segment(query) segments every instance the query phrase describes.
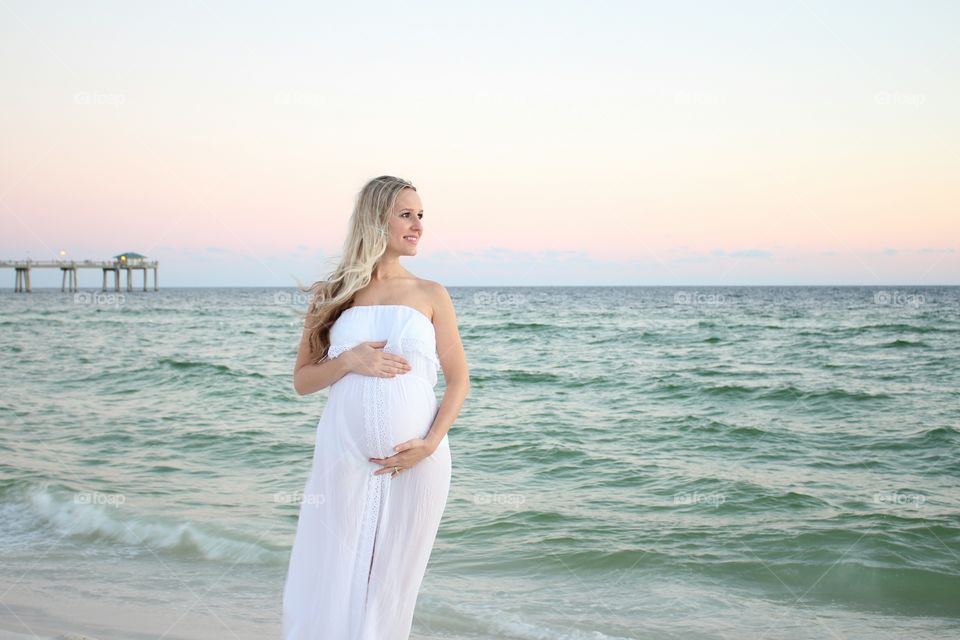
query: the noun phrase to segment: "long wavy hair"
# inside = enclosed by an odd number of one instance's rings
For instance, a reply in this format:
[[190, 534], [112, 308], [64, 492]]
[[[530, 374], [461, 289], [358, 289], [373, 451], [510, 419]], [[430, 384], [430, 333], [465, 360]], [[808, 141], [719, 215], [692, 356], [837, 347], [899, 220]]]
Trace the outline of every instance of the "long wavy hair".
[[417, 191], [412, 183], [401, 178], [390, 176], [380, 176], [367, 182], [357, 195], [341, 257], [331, 276], [325, 280], [316, 281], [309, 287], [297, 286], [301, 292], [308, 293], [308, 308], [304, 320], [306, 329], [309, 333], [309, 345], [312, 363], [318, 363], [327, 357], [330, 344], [330, 329], [342, 312], [353, 304], [356, 292], [369, 284], [372, 278], [373, 269], [385, 252], [389, 241], [388, 221], [401, 191], [407, 188]]

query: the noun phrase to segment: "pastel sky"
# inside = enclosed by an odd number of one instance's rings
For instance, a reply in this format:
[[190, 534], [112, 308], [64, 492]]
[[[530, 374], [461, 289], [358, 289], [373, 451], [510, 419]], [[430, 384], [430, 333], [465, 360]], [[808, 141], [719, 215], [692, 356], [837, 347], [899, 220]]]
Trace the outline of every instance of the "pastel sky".
[[[795, 1], [759, 2], [259, 2], [52, 2], [0, 0], [0, 259], [104, 258], [133, 250], [159, 260], [162, 286], [292, 286], [321, 278], [341, 247], [355, 194], [367, 179], [382, 174], [400, 175], [417, 185], [424, 205], [424, 237], [417, 256], [403, 259], [413, 273], [451, 285], [960, 284], [960, 50], [956, 38], [960, 3]], [[33, 286], [59, 286], [59, 272], [36, 272]], [[80, 272], [80, 287], [99, 286], [99, 272]], [[0, 287], [13, 288], [13, 269], [3, 269]]]

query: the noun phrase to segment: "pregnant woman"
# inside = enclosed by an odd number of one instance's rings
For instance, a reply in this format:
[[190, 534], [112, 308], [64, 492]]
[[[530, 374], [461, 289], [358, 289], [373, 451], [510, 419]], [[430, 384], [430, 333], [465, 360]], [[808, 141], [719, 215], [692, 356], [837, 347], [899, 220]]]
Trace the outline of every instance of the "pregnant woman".
[[[423, 211], [418, 192], [409, 181], [383, 175], [368, 182], [357, 196], [341, 260], [330, 279], [314, 283], [294, 372], [294, 387], [301, 396], [329, 387], [329, 396], [318, 424], [312, 466], [305, 487], [283, 595], [282, 623], [284, 640], [406, 640], [410, 634], [416, 600], [447, 499], [451, 475], [451, 456], [447, 434], [469, 392], [469, 373], [452, 300], [442, 284], [418, 278], [401, 266], [399, 257], [415, 255], [423, 234]], [[435, 395], [439, 365], [447, 387], [440, 403]]]

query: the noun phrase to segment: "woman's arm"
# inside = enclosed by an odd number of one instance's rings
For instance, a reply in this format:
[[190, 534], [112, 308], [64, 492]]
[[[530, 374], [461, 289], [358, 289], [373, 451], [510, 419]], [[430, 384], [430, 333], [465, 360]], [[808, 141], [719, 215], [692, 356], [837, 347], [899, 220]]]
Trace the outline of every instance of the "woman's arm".
[[[295, 391], [300, 395], [306, 395], [328, 387], [351, 371], [351, 359], [347, 357], [327, 358], [317, 364], [312, 364], [309, 351], [308, 332], [305, 325], [302, 335], [293, 374]], [[348, 356], [345, 352], [342, 356]]]
[[446, 289], [437, 283], [436, 300], [433, 321], [435, 327], [437, 347], [446, 387], [440, 406], [425, 440], [434, 451], [455, 421], [470, 390], [469, 370], [463, 346], [459, 334], [454, 305]]

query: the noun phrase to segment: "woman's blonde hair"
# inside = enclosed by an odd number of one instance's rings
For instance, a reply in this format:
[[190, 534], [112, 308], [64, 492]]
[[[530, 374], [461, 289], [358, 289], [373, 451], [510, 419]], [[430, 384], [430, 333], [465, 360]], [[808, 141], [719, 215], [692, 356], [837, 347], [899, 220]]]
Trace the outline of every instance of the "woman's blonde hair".
[[417, 191], [412, 183], [401, 178], [390, 176], [380, 176], [367, 182], [357, 195], [341, 257], [331, 276], [327, 279], [314, 282], [310, 287], [297, 287], [302, 292], [309, 292], [309, 302], [304, 325], [309, 334], [309, 345], [312, 363], [316, 363], [326, 358], [330, 344], [330, 328], [342, 312], [353, 304], [355, 293], [370, 283], [374, 267], [385, 252], [389, 241], [388, 222], [401, 190], [408, 188]]

